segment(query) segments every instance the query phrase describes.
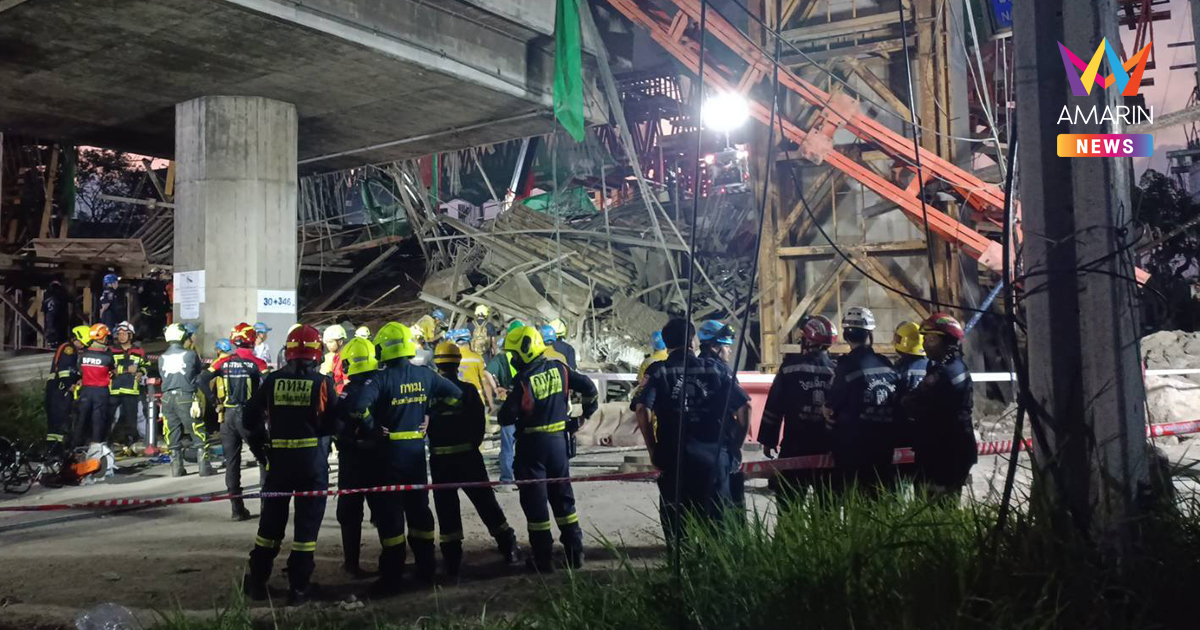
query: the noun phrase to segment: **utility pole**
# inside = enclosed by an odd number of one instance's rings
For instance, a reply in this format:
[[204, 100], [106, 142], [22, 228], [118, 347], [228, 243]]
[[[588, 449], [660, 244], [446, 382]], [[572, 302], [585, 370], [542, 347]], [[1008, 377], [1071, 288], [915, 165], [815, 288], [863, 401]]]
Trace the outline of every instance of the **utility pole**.
[[[1115, 0], [1015, 0], [1014, 9], [1018, 151], [1024, 242], [1024, 311], [1027, 330], [1031, 415], [1047, 434], [1037, 445], [1035, 493], [1070, 519], [1058, 521], [1087, 534], [1104, 549], [1118, 553], [1127, 546], [1137, 510], [1136, 497], [1148, 476], [1136, 292], [1131, 252], [1116, 253], [1123, 245], [1118, 229], [1128, 226], [1133, 214], [1128, 195], [1133, 178], [1131, 159], [1102, 157], [1058, 158], [1056, 146], [1058, 134], [1122, 134], [1121, 123], [1059, 124], [1064, 106], [1099, 110], [1124, 104], [1118, 89], [1094, 86], [1088, 96], [1073, 96], [1058, 42], [1087, 61], [1105, 38], [1120, 50]], [[1112, 72], [1104, 61], [1101, 77]], [[1078, 271], [1093, 261], [1090, 272]]]

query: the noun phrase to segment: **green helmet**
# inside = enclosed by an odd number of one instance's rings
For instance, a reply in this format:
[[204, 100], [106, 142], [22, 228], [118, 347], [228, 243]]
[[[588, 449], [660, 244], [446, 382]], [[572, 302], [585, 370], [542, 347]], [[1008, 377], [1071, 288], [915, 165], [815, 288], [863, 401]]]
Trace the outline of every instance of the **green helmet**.
[[340, 360], [348, 363], [346, 373], [351, 376], [376, 370], [377, 364], [375, 353], [375, 346], [365, 338], [355, 337], [342, 348], [339, 354]]
[[389, 322], [378, 331], [373, 343], [380, 348], [380, 360], [388, 361], [400, 358], [406, 358], [415, 356], [416, 348], [411, 329], [405, 325], [395, 322]]

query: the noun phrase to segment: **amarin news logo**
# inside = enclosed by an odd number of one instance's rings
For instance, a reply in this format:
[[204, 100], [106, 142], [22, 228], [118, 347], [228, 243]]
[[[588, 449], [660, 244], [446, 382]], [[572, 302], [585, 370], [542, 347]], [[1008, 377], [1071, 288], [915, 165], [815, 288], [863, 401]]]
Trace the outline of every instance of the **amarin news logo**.
[[[1140, 90], [1142, 78], [1152, 45], [1152, 41], [1126, 62], [1121, 63], [1118, 54], [1104, 38], [1087, 64], [1059, 41], [1059, 48], [1073, 96], [1087, 97], [1098, 84], [1102, 90], [1116, 85], [1122, 96], [1136, 96]], [[1153, 137], [1149, 134], [1059, 134], [1057, 143], [1059, 157], [1145, 157], [1153, 154]], [[1118, 120], [1128, 126], [1153, 123], [1153, 108], [1125, 105], [1098, 107], [1094, 105], [1087, 109], [1078, 106], [1065, 105], [1057, 123], [1080, 124], [1115, 124]], [[1106, 60], [1111, 73], [1105, 77], [1100, 75], [1101, 60]]]

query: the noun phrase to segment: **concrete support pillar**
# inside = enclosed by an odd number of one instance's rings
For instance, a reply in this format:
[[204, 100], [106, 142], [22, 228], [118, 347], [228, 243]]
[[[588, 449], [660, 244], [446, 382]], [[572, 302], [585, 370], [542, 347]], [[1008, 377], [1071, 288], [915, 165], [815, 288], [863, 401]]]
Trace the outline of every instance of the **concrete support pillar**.
[[[218, 96], [195, 99], [176, 105], [176, 203], [174, 241], [174, 272], [205, 271], [204, 299], [197, 319], [183, 316], [182, 304], [175, 304], [176, 321], [197, 323], [202, 333], [200, 343], [208, 344], [229, 334], [230, 328], [238, 322], [264, 321], [277, 331], [271, 337], [273, 349], [281, 346], [286, 328], [295, 321], [295, 293], [297, 277], [297, 115], [294, 105], [258, 97]], [[276, 299], [264, 306], [262, 297], [284, 298], [291, 293], [291, 308]], [[180, 299], [181, 287], [176, 285], [176, 300]]]

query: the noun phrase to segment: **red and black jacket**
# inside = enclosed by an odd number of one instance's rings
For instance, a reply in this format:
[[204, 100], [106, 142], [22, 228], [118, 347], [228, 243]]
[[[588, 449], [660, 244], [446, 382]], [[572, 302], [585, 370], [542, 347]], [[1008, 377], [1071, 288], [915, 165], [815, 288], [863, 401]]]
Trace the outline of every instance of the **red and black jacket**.
[[101, 344], [95, 343], [79, 353], [79, 370], [81, 374], [81, 384], [85, 387], [100, 387], [108, 389], [112, 383], [112, 379], [116, 364], [113, 356], [107, 347]]
[[218, 359], [200, 376], [196, 388], [206, 396], [210, 390], [210, 383], [214, 378], [221, 377], [225, 379], [224, 398], [221, 402], [225, 407], [238, 407], [247, 405], [263, 380], [263, 373], [267, 371], [266, 363], [254, 355], [251, 348], [237, 348], [235, 353]]

